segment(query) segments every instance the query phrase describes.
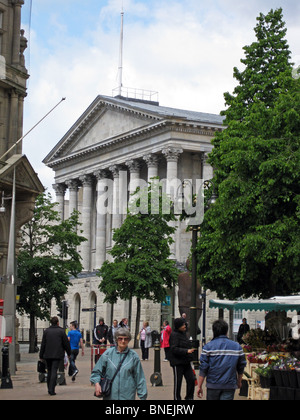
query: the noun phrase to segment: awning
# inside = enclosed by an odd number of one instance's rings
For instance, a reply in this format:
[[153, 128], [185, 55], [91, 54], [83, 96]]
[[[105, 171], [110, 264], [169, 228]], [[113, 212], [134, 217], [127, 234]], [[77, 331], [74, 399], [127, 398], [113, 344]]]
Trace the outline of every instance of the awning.
[[287, 297], [276, 297], [266, 300], [255, 300], [253, 299], [237, 301], [219, 300], [209, 300], [209, 308], [214, 308], [232, 310], [239, 311], [237, 310], [256, 311], [295, 311], [300, 312], [300, 296], [289, 296]]

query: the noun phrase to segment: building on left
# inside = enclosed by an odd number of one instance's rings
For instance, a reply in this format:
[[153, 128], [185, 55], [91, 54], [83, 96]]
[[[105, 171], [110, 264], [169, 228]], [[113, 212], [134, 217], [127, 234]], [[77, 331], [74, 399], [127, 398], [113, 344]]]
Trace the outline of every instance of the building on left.
[[[32, 216], [36, 197], [45, 190], [43, 186], [26, 156], [22, 154], [22, 141], [17, 141], [23, 137], [23, 107], [27, 89], [28, 72], [25, 66], [24, 52], [27, 46], [24, 30], [21, 29], [21, 11], [25, 0], [0, 0], [0, 299], [4, 301], [3, 315], [6, 321], [1, 322], [1, 335], [12, 336], [12, 347], [13, 351], [11, 363], [11, 370], [13, 374], [15, 367], [15, 357], [18, 353], [16, 339], [15, 329], [17, 322], [14, 309], [18, 282], [16, 276], [10, 272], [10, 266], [15, 268], [15, 258], [19, 249], [18, 233], [22, 225], [29, 221]], [[0, 359], [0, 371], [1, 369], [1, 357]]]

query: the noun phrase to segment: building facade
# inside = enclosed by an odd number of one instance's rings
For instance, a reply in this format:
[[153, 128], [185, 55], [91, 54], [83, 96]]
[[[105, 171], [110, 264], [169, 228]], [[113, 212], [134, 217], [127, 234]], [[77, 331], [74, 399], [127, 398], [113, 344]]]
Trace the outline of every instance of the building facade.
[[[18, 142], [23, 136], [23, 110], [24, 100], [27, 94], [26, 84], [29, 77], [25, 64], [24, 53], [27, 46], [27, 41], [21, 28], [21, 10], [24, 0], [0, 0], [0, 205], [2, 210], [0, 214], [0, 276], [2, 280], [0, 284], [0, 298], [4, 298], [4, 282], [3, 278], [6, 272], [11, 213], [13, 173], [16, 169], [16, 231], [31, 218], [36, 196], [43, 191], [43, 187], [26, 156], [22, 156], [22, 141]], [[12, 146], [17, 142], [17, 146]]]
[[[14, 344], [10, 346], [10, 365], [11, 373], [15, 372], [15, 362], [18, 349], [15, 331], [17, 320], [15, 315], [17, 286], [18, 282], [15, 270], [15, 259], [19, 248], [18, 233], [21, 227], [32, 218], [36, 198], [44, 189], [38, 177], [27, 158], [22, 153], [23, 121], [23, 106], [26, 95], [26, 84], [29, 76], [25, 65], [24, 52], [27, 46], [27, 40], [21, 27], [21, 10], [24, 0], [0, 0], [0, 299], [4, 300], [3, 315], [0, 320], [0, 338], [6, 336]], [[0, 357], [0, 371], [2, 359]]]
[[[63, 218], [68, 216], [73, 209], [80, 210], [83, 234], [87, 239], [80, 249], [84, 271], [78, 278], [73, 280], [67, 296], [69, 307], [69, 320], [79, 320], [81, 329], [91, 330], [94, 324], [94, 312], [82, 312], [82, 309], [97, 307], [96, 317], [103, 316], [108, 324], [115, 318], [119, 320], [131, 314], [133, 319], [135, 315], [135, 305], [128, 302], [120, 302], [112, 307], [103, 303], [103, 297], [98, 289], [100, 279], [96, 276], [96, 272], [106, 259], [110, 259], [108, 252], [112, 246], [112, 230], [120, 227], [126, 215], [127, 203], [131, 193], [141, 184], [146, 185], [153, 177], [174, 182], [171, 194], [175, 199], [182, 189], [182, 182], [187, 179], [191, 184], [212, 178], [213, 170], [207, 162], [207, 155], [212, 149], [211, 141], [216, 132], [223, 129], [223, 118], [217, 115], [174, 109], [160, 106], [155, 102], [119, 97], [98, 96], [95, 100], [45, 159], [44, 163], [55, 171], [55, 188], [59, 212]], [[183, 268], [191, 250], [191, 235], [186, 230], [186, 223], [178, 222], [174, 245], [171, 250], [173, 259]], [[142, 304], [142, 320], [148, 320], [152, 328], [160, 330], [161, 314], [170, 315], [171, 309], [145, 301]], [[107, 197], [109, 211], [103, 211], [102, 205]], [[178, 301], [175, 293], [175, 315], [178, 314]]]

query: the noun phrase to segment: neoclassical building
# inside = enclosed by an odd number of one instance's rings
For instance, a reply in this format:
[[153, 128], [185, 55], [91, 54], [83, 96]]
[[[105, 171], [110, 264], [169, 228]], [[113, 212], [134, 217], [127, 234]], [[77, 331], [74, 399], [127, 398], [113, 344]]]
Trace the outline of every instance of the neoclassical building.
[[[216, 132], [223, 129], [223, 118], [218, 115], [176, 109], [160, 106], [157, 102], [126, 98], [121, 96], [111, 97], [99, 95], [44, 160], [44, 163], [55, 171], [55, 182], [56, 200], [62, 217], [67, 217], [73, 209], [80, 210], [83, 235], [88, 239], [80, 248], [84, 270], [78, 279], [74, 279], [66, 297], [69, 304], [69, 320], [79, 319], [81, 328], [91, 331], [94, 321], [94, 313], [81, 310], [97, 307], [96, 317], [103, 316], [108, 324], [115, 318], [119, 320], [129, 314], [129, 302], [120, 302], [112, 307], [103, 303], [103, 298], [98, 289], [100, 279], [96, 275], [96, 271], [109, 256], [108, 252], [112, 246], [112, 230], [121, 226], [126, 214], [127, 199], [139, 183], [149, 181], [154, 177], [170, 180], [195, 180], [212, 178], [212, 169], [207, 162], [207, 155], [212, 149], [211, 141]], [[184, 266], [191, 248], [191, 236], [186, 231], [186, 225], [179, 222], [172, 254], [178, 264]], [[171, 308], [143, 301], [142, 308], [142, 318], [148, 320], [153, 329], [159, 329], [162, 310], [165, 316], [170, 316]], [[103, 198], [105, 181], [112, 187], [110, 211], [104, 212], [99, 210], [99, 203]], [[178, 303], [175, 297], [175, 312], [178, 313]], [[136, 306], [132, 305], [132, 318]]]

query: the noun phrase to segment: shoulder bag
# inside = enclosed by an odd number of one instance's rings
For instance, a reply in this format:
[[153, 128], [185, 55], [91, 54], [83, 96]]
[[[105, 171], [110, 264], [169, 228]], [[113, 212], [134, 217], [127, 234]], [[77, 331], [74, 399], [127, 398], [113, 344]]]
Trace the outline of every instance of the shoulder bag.
[[114, 375], [112, 379], [104, 378], [106, 377], [102, 378], [101, 377], [100, 384], [102, 392], [102, 396], [107, 397], [109, 397], [111, 393], [112, 384], [121, 367], [129, 352], [129, 349], [128, 351], [120, 362]]

